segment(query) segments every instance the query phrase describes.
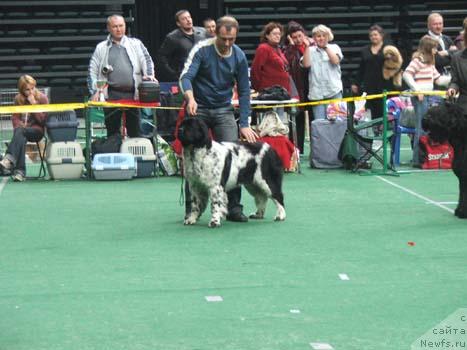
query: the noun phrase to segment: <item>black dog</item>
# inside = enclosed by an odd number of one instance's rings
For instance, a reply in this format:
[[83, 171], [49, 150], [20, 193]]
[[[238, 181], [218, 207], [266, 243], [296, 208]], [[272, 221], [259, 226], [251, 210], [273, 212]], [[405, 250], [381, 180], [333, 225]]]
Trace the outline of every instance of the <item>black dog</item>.
[[199, 118], [187, 118], [182, 122], [178, 135], [183, 146], [184, 176], [188, 182], [191, 191], [192, 201], [191, 213], [185, 218], [184, 223], [188, 225], [194, 225], [205, 209], [209, 199], [211, 203], [211, 219], [208, 227], [218, 227], [227, 213], [227, 192], [236, 187], [243, 185], [254, 198], [257, 209], [256, 213], [251, 215], [251, 219], [263, 219], [268, 198], [272, 199], [277, 208], [274, 220], [279, 221], [285, 220], [286, 214], [284, 207], [282, 188], [283, 169], [281, 161], [275, 151], [267, 143], [238, 143], [228, 142], [218, 143], [211, 140], [207, 125]]
[[443, 142], [447, 140], [452, 146], [454, 150], [454, 155], [452, 167], [454, 174], [458, 177], [459, 183], [459, 200], [458, 205], [455, 211], [455, 215], [460, 218], [467, 218], [467, 115], [465, 115], [460, 107], [454, 104], [447, 102], [448, 103], [432, 107], [428, 110], [426, 115], [422, 122], [423, 129], [428, 132], [430, 138], [437, 142]]

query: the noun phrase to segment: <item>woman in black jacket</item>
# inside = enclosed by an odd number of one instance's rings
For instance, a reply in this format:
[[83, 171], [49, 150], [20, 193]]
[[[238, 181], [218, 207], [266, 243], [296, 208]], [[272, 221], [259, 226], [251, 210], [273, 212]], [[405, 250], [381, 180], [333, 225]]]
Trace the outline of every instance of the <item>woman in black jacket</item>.
[[[362, 48], [361, 53], [361, 60], [358, 75], [352, 87], [352, 92], [355, 94], [366, 92], [368, 95], [381, 93], [385, 90], [390, 91], [395, 89], [393, 76], [399, 73], [398, 71], [392, 72], [389, 80], [387, 74], [383, 72], [385, 65], [384, 49], [387, 45], [384, 41], [384, 30], [378, 25], [374, 25], [369, 28], [369, 34], [370, 44]], [[371, 112], [372, 119], [382, 117], [383, 113], [382, 103], [382, 99], [372, 99], [366, 101], [366, 106]], [[395, 54], [397, 57], [399, 69], [402, 62], [400, 54], [397, 49], [392, 46], [392, 51], [397, 51]], [[387, 62], [389, 65], [389, 56]]]

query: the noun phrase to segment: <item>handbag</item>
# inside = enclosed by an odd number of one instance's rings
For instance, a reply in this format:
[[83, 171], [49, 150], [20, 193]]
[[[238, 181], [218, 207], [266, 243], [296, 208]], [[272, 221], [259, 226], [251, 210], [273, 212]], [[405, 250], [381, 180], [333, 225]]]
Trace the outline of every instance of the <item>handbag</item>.
[[258, 94], [257, 100], [287, 100], [291, 99], [289, 94], [285, 88], [279, 85], [273, 85], [273, 86], [266, 88]]
[[421, 169], [451, 169], [454, 155], [454, 151], [452, 146], [447, 141], [443, 142], [436, 142], [427, 135], [420, 136], [419, 145], [419, 158], [421, 162]]

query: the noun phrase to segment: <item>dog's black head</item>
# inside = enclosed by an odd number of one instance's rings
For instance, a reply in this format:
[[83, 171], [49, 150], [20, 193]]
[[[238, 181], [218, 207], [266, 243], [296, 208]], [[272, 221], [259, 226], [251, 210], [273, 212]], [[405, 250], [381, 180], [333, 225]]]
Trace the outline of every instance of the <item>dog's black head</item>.
[[184, 147], [191, 146], [195, 148], [211, 148], [212, 142], [210, 137], [208, 128], [204, 121], [199, 118], [195, 117], [186, 117], [183, 121], [179, 128], [178, 133], [178, 137]]
[[447, 102], [443, 104], [429, 108], [426, 115], [422, 121], [422, 127], [429, 134], [430, 138], [437, 142], [443, 142], [464, 135], [467, 131], [467, 120], [462, 110], [458, 105]]

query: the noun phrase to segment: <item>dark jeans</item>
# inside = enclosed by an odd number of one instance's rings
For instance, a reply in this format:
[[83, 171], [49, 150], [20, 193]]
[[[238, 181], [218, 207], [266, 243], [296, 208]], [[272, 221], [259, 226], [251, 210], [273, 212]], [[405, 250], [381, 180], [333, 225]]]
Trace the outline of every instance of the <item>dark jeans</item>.
[[[105, 124], [107, 131], [107, 137], [121, 132], [120, 131], [123, 110], [120, 108], [105, 108]], [[125, 123], [127, 131], [127, 135], [130, 137], [138, 137], [140, 134], [140, 123], [139, 110], [136, 108], [128, 108], [124, 109], [126, 116], [126, 121]]]
[[[213, 137], [217, 142], [221, 142], [225, 141], [230, 142], [234, 142], [238, 141], [238, 127], [235, 119], [233, 107], [226, 107], [210, 109], [199, 107], [198, 108], [196, 117], [202, 119], [213, 133]], [[240, 204], [241, 198], [241, 186], [228, 192], [228, 213], [232, 215], [233, 214], [241, 213], [244, 207]], [[187, 215], [191, 209], [191, 197], [187, 182], [185, 185], [185, 196], [186, 200], [185, 205]]]
[[29, 127], [27, 128], [17, 127], [14, 131], [13, 137], [7, 149], [6, 154], [6, 158], [12, 162], [15, 171], [20, 171], [24, 176], [26, 173], [25, 160], [26, 142], [37, 142], [41, 140], [44, 134], [38, 129]]
[[[301, 155], [302, 154], [304, 153], [304, 149], [305, 127], [305, 111], [303, 110], [298, 110], [297, 115], [296, 113], [295, 120], [296, 124], [295, 126], [297, 134], [297, 145], [295, 145], [299, 150]], [[290, 129], [289, 134], [289, 139], [293, 141], [293, 125], [292, 124]]]

